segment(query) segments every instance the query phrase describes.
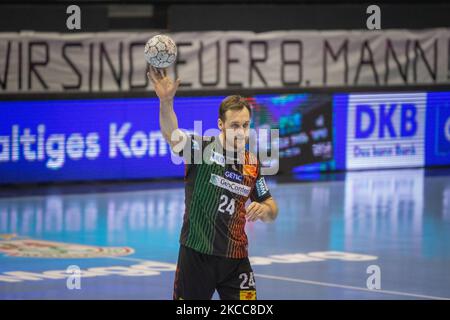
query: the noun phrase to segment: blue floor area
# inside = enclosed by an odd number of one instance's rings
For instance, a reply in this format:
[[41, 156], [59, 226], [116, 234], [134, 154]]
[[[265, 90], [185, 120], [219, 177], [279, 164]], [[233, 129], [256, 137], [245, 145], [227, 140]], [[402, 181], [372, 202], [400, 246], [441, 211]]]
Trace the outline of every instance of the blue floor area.
[[[340, 178], [313, 182], [271, 182], [270, 189], [279, 206], [279, 219], [270, 225], [259, 222], [247, 224], [250, 256], [255, 272], [259, 299], [450, 299], [450, 177], [446, 174], [428, 174], [422, 169], [349, 172]], [[39, 193], [19, 196], [3, 192], [0, 202], [0, 299], [171, 299], [175, 264], [178, 250], [178, 240], [184, 209], [184, 191], [181, 183], [166, 185], [145, 185], [140, 187], [110, 186], [101, 190], [80, 186], [64, 193], [56, 187], [42, 188]], [[81, 272], [80, 289], [69, 289], [66, 270], [70, 266], [78, 266]], [[374, 274], [368, 272], [368, 268], [379, 270]]]

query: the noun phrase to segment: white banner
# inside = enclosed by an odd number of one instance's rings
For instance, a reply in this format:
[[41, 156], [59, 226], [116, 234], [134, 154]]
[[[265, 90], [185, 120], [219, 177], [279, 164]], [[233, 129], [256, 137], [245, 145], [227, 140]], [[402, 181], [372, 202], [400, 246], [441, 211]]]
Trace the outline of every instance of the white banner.
[[[182, 80], [180, 90], [205, 89], [248, 89], [346, 86], [350, 87], [433, 84], [450, 83], [450, 29], [439, 28], [420, 31], [400, 30], [360, 31], [281, 31], [261, 33], [247, 32], [190, 32], [169, 34], [177, 43], [179, 55], [176, 64], [171, 67], [169, 74]], [[120, 32], [59, 34], [55, 33], [29, 33], [0, 33], [0, 93], [55, 92], [105, 92], [139, 90], [150, 90], [150, 84], [145, 75], [146, 64], [143, 53], [145, 43], [154, 33]]]

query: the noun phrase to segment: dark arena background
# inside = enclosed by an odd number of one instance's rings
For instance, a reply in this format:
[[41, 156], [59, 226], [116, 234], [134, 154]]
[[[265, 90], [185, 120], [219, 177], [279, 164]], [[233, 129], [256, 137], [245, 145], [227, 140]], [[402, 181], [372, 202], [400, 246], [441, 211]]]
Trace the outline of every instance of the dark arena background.
[[450, 300], [450, 4], [445, 1], [359, 3], [355, 1], [265, 1], [105, 1], [13, 1], [0, 4], [0, 300], [172, 300], [184, 206], [184, 162], [172, 152], [159, 127], [159, 101], [146, 74], [148, 68], [143, 47], [156, 34], [169, 35], [177, 45], [177, 60], [168, 69], [168, 77], [182, 79], [173, 103], [180, 128], [201, 135], [217, 135], [218, 106], [227, 95], [238, 94], [246, 98], [252, 108], [251, 124], [264, 167], [274, 170], [264, 178], [279, 208], [278, 217], [273, 223], [247, 222], [249, 256], [254, 270], [259, 300]]

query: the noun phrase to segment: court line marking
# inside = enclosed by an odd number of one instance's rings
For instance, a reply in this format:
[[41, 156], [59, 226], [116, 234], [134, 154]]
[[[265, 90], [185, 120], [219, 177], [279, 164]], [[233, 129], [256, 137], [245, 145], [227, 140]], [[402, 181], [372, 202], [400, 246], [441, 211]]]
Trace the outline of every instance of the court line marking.
[[[351, 286], [331, 283], [300, 279], [284, 277], [269, 275], [265, 274], [255, 273], [256, 278], [257, 277], [278, 280], [294, 282], [320, 286], [333, 287], [354, 290], [364, 291], [372, 293], [379, 293], [404, 296], [419, 298], [437, 300], [450, 300], [450, 298], [425, 295], [409, 293], [389, 290], [385, 290], [379, 289], [372, 290], [367, 288]], [[110, 258], [122, 260], [137, 261], [147, 261], [144, 259], [135, 258], [127, 257], [107, 257]]]
[[[354, 290], [363, 291], [373, 293], [378, 293], [396, 295], [428, 299], [437, 300], [450, 300], [450, 298], [417, 294], [395, 291], [389, 290], [375, 289], [371, 289], [360, 287], [344, 285], [324, 282], [292, 278], [276, 276], [264, 274], [256, 273], [255, 276], [262, 278], [293, 282], [314, 285], [347, 289]], [[107, 258], [120, 260], [140, 262], [150, 261], [146, 259], [127, 257], [108, 256], [99, 257], [100, 258]], [[166, 263], [172, 263], [170, 262], [163, 262]], [[24, 236], [28, 239], [29, 237]]]
[[450, 298], [425, 295], [409, 293], [396, 291], [376, 289], [372, 290], [367, 288], [351, 286], [331, 283], [315, 281], [300, 279], [284, 277], [255, 273], [256, 278], [257, 277], [271, 279], [285, 281], [315, 285], [329, 287], [333, 287], [354, 290], [364, 291], [374, 293], [379, 293], [396, 295], [413, 297], [417, 298], [439, 300], [450, 300]]
[[114, 259], [127, 261], [142, 262], [152, 261], [156, 261], [164, 263], [172, 264], [176, 265], [174, 263], [170, 262], [155, 260], [144, 259], [128, 257], [123, 257], [109, 256], [105, 256], [101, 258], [109, 258]]
[[[293, 282], [314, 285], [329, 287], [333, 287], [354, 290], [369, 292], [374, 293], [379, 293], [397, 295], [428, 299], [437, 300], [450, 300], [450, 298], [425, 295], [408, 293], [404, 292], [377, 289], [373, 290], [365, 288], [345, 285], [323, 282], [301, 279], [292, 278], [276, 276], [264, 274], [256, 273], [255, 276], [257, 277], [277, 280]], [[145, 259], [126, 257], [105, 256], [102, 258], [107, 258], [121, 260], [140, 262], [150, 261]], [[164, 263], [170, 263], [169, 261]]]

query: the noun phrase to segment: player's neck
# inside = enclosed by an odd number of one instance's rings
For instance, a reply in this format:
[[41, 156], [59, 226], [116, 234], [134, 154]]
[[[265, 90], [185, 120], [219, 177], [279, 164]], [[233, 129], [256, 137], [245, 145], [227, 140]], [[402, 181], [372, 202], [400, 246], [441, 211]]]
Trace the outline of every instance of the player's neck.
[[229, 153], [231, 154], [239, 157], [240, 156], [242, 157], [245, 151], [245, 149], [243, 150], [237, 150], [233, 147], [228, 146], [225, 142], [225, 138], [223, 133], [222, 131], [219, 135], [219, 141], [221, 145], [221, 146], [227, 154]]

